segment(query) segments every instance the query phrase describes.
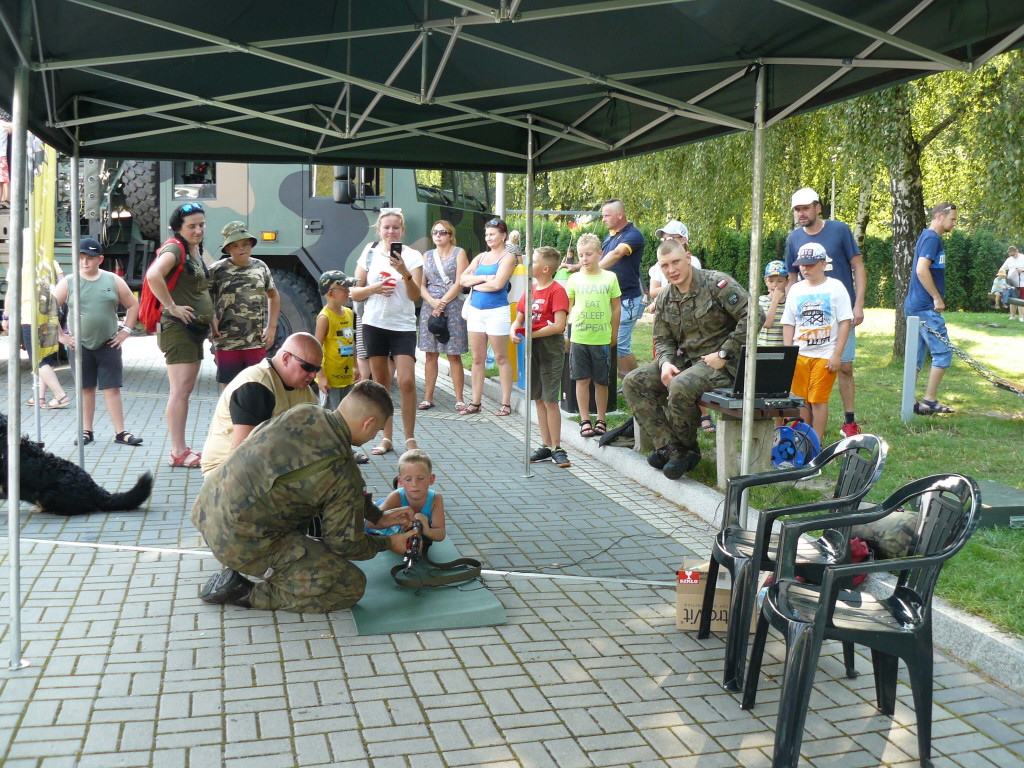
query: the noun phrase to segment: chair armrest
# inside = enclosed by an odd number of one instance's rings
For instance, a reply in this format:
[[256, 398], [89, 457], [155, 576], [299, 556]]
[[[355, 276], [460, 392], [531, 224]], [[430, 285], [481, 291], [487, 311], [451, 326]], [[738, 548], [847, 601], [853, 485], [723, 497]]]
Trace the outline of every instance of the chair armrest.
[[840, 529], [847, 528], [853, 525], [871, 522], [882, 518], [895, 510], [876, 503], [864, 511], [856, 512], [836, 513], [792, 520], [783, 521], [776, 561], [776, 579], [794, 579], [798, 539], [803, 533], [821, 528]]
[[[816, 524], [805, 529], [814, 531], [818, 528], [836, 528], [833, 522], [839, 514], [834, 509], [860, 504], [864, 494], [856, 494], [818, 502], [809, 502], [789, 507], [783, 507], [762, 511], [759, 515], [756, 529], [754, 545], [754, 553], [758, 555], [763, 559], [767, 556], [767, 550], [771, 532], [775, 522], [780, 518], [792, 515], [804, 515], [815, 512], [827, 512], [828, 514], [816, 516], [812, 518], [806, 518], [807, 521], [820, 521], [828, 524]], [[806, 519], [801, 517], [798, 522], [802, 522]]]

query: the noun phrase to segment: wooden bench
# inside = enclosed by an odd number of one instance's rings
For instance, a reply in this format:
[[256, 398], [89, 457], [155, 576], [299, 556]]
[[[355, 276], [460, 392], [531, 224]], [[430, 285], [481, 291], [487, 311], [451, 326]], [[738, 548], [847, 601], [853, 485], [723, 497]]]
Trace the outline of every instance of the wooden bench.
[[[739, 475], [742, 451], [742, 410], [725, 407], [702, 399], [700, 405], [719, 414], [716, 427], [716, 458], [717, 474], [716, 483], [719, 488], [724, 490], [730, 477]], [[793, 418], [800, 415], [800, 409], [796, 407], [754, 409], [750, 461], [750, 473], [769, 472], [772, 468], [771, 455], [776, 417]]]

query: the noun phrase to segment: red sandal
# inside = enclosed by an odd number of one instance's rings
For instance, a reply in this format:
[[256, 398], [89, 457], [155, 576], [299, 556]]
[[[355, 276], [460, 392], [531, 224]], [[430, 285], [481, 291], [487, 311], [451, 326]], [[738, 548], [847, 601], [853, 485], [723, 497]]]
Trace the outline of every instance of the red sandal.
[[178, 468], [182, 467], [191, 469], [194, 468], [200, 468], [201, 462], [201, 454], [192, 450], [191, 448], [187, 448], [183, 455], [175, 456], [172, 451], [169, 455], [168, 464], [172, 467]]

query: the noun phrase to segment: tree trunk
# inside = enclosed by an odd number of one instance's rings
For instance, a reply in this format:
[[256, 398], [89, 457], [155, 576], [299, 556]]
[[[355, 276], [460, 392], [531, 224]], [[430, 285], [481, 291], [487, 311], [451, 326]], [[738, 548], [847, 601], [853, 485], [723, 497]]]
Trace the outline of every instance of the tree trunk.
[[860, 179], [860, 188], [854, 236], [859, 250], [863, 253], [866, 236], [866, 229], [870, 220], [871, 206], [874, 188], [873, 174], [866, 168]]
[[920, 165], [921, 147], [913, 135], [909, 97], [905, 86], [899, 86], [894, 101], [895, 110], [890, 138], [893, 143], [893, 158], [889, 166], [890, 188], [893, 210], [893, 270], [895, 317], [893, 356], [895, 360], [902, 360], [905, 352], [906, 321], [903, 310], [903, 303], [909, 289], [910, 273], [916, 241], [925, 226], [922, 171]]

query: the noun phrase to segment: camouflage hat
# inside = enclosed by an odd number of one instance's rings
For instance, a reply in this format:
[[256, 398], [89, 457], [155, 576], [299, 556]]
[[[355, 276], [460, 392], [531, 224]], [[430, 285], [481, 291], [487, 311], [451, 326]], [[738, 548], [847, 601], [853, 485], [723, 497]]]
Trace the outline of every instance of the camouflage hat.
[[222, 235], [224, 239], [221, 249], [222, 253], [226, 253], [226, 247], [232, 243], [247, 239], [252, 240], [254, 246], [258, 243], [258, 239], [247, 231], [245, 223], [240, 221], [233, 221], [226, 224], [222, 230]]
[[319, 286], [320, 292], [323, 296], [333, 288], [339, 286], [349, 288], [359, 284], [356, 279], [348, 276], [343, 272], [339, 270], [331, 270], [322, 274], [319, 280]]

